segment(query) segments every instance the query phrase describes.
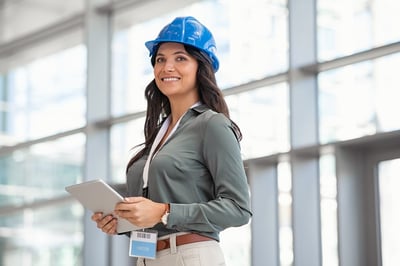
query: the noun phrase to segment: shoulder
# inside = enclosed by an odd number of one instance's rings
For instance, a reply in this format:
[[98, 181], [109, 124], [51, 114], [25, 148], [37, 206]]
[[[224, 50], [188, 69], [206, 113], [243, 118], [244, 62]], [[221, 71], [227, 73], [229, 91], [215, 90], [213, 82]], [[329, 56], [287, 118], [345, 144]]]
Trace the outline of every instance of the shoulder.
[[228, 124], [231, 122], [230, 121], [224, 114], [218, 113], [212, 110], [206, 106], [205, 105], [201, 105], [192, 109], [195, 112], [198, 119], [200, 121], [208, 123], [208, 122], [217, 123], [223, 123]]
[[199, 126], [204, 127], [204, 129], [212, 128], [220, 126], [229, 126], [231, 122], [230, 121], [224, 114], [220, 113], [218, 113], [210, 109], [208, 109], [198, 113], [196, 119]]
[[231, 120], [221, 113], [216, 112], [204, 105], [193, 108], [193, 110], [196, 114], [196, 124], [199, 130], [205, 134], [209, 134], [213, 135], [217, 134], [220, 135], [220, 134], [224, 135], [227, 133], [233, 133], [238, 140], [238, 136]]

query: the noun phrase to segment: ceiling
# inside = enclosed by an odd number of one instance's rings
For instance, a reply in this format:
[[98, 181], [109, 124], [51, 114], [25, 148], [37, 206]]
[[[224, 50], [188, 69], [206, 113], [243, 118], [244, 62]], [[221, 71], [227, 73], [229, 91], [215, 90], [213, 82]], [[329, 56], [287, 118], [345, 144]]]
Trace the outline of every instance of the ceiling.
[[85, 4], [85, 0], [71, 0], [67, 1], [47, 0], [0, 0], [0, 44], [8, 42], [44, 28], [49, 25], [74, 15], [83, 11]]

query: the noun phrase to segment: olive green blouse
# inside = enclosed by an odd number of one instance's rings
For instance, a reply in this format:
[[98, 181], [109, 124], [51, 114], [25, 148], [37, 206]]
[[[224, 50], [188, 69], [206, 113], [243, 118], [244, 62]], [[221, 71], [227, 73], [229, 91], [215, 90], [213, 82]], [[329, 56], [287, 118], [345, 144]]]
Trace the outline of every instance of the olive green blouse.
[[[204, 105], [200, 105], [189, 110], [182, 118], [176, 130], [159, 150], [150, 163], [148, 178], [148, 198], [156, 202], [165, 203], [170, 203], [170, 212], [166, 227], [161, 222], [152, 229], [158, 230], [158, 235], [161, 236], [176, 232], [195, 232], [219, 240], [219, 232], [229, 227], [245, 225], [251, 217], [249, 190], [245, 173], [239, 145], [232, 127], [231, 121], [224, 116], [209, 109]], [[128, 196], [141, 196], [143, 185], [143, 169], [148, 156], [146, 155], [137, 161], [128, 169], [127, 178]]]

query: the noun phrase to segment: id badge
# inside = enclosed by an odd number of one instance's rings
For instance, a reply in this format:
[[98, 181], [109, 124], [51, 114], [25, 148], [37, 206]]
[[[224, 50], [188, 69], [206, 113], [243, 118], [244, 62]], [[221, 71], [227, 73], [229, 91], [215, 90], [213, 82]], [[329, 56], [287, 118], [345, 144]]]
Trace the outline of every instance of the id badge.
[[129, 256], [136, 257], [152, 259], [156, 259], [156, 254], [157, 242], [158, 232], [155, 230], [150, 230], [146, 229], [148, 230], [133, 231], [131, 232], [129, 250]]

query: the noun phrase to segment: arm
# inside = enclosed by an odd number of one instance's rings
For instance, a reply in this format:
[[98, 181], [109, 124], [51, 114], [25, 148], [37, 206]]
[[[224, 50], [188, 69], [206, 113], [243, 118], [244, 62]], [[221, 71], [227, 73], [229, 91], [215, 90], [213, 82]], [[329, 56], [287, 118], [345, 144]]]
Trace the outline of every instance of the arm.
[[205, 164], [209, 171], [214, 183], [214, 199], [203, 203], [181, 204], [171, 203], [167, 227], [181, 231], [192, 230], [206, 232], [218, 232], [226, 228], [234, 226], [239, 226], [247, 223], [251, 217], [249, 193], [246, 177], [241, 156], [239, 144], [231, 128], [230, 121], [225, 118], [222, 114], [212, 115], [205, 125], [202, 155]]

